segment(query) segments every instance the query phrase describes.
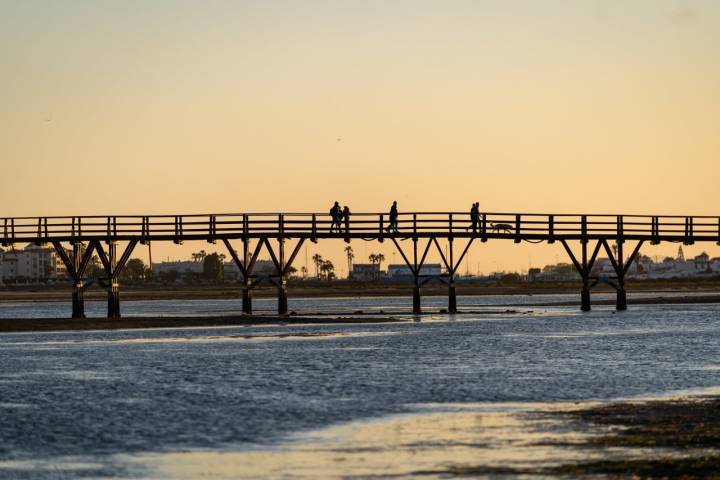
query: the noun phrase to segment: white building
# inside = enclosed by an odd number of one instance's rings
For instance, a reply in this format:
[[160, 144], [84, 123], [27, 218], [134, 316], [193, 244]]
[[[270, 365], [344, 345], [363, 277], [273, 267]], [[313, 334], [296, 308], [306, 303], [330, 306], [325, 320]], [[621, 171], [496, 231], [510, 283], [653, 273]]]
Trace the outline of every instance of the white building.
[[0, 282], [16, 282], [16, 281], [33, 283], [46, 281], [49, 279], [66, 275], [66, 269], [64, 265], [53, 249], [39, 246], [32, 244], [28, 244], [24, 249], [13, 249], [7, 250], [0, 254]]
[[[413, 276], [412, 272], [408, 266], [404, 264], [392, 264], [388, 265], [387, 275], [391, 278], [409, 277]], [[430, 276], [438, 276], [442, 274], [441, 264], [437, 263], [433, 263], [431, 264], [424, 264], [420, 269], [419, 275]]]
[[[189, 261], [175, 261], [153, 262], [152, 267], [154, 275], [161, 275], [173, 271], [177, 273], [181, 277], [185, 275], [202, 275], [204, 271], [204, 261]], [[253, 269], [253, 274], [260, 275], [270, 275], [275, 273], [275, 267], [271, 260], [257, 260]], [[223, 262], [223, 269], [226, 276], [237, 278], [241, 278], [241, 274], [237, 266], [233, 261]]]
[[153, 274], [158, 275], [172, 271], [182, 275], [186, 273], [195, 274], [203, 274], [203, 262], [189, 261], [167, 261], [165, 262], [152, 262], [152, 268]]
[[379, 264], [375, 263], [353, 263], [352, 268], [352, 272], [350, 276], [353, 280], [360, 281], [365, 281], [376, 280], [380, 277], [381, 273]]

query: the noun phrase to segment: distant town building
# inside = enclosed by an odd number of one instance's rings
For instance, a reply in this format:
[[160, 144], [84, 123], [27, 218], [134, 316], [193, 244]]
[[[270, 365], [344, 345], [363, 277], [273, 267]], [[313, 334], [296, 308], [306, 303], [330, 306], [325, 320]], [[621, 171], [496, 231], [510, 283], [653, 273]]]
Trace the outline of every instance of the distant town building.
[[[187, 260], [185, 261], [173, 261], [153, 262], [152, 266], [153, 274], [161, 278], [169, 274], [173, 274], [177, 276], [177, 281], [181, 281], [185, 277], [191, 276], [200, 277], [204, 272], [204, 261], [197, 261]], [[275, 268], [273, 262], [269, 260], [257, 260], [253, 270], [253, 274], [258, 275], [267, 275], [275, 273]], [[223, 262], [223, 269], [225, 280], [232, 281], [242, 278], [241, 272], [234, 262]]]
[[581, 278], [580, 277], [573, 265], [566, 263], [561, 263], [554, 265], [548, 265], [542, 268], [541, 272], [536, 275], [536, 279], [539, 281], [575, 281]]
[[[274, 263], [270, 260], [257, 260], [253, 268], [253, 275], [272, 275], [276, 273], [276, 269]], [[234, 261], [230, 261], [223, 264], [225, 279], [231, 281], [241, 279], [242, 275], [240, 269]]]
[[28, 244], [24, 249], [13, 249], [7, 250], [0, 254], [0, 282], [23, 282], [32, 283], [45, 282], [48, 280], [63, 276], [67, 273], [65, 266], [52, 248], [43, 247], [32, 244]]
[[366, 264], [358, 263], [354, 263], [352, 267], [351, 279], [359, 281], [366, 281], [375, 280], [379, 278], [381, 273], [379, 264], [375, 263]]
[[[392, 264], [388, 265], [387, 276], [392, 279], [398, 279], [408, 277], [412, 278], [413, 274], [409, 267], [405, 263], [401, 264]], [[431, 264], [424, 264], [419, 271], [420, 275], [429, 276], [438, 276], [442, 274], [441, 264], [437, 263], [433, 263]]]
[[[660, 261], [656, 261], [645, 255], [639, 255], [629, 267], [627, 277], [629, 279], [671, 279], [711, 277], [720, 275], [720, 257], [710, 258], [708, 254], [704, 252], [691, 259], [686, 259], [683, 250], [679, 248], [676, 258], [666, 257]], [[580, 277], [573, 266], [565, 263], [554, 265], [549, 265], [543, 268], [541, 272], [534, 277], [539, 281], [577, 281]], [[610, 278], [617, 275], [609, 258], [597, 258], [591, 275], [601, 277]]]
[[176, 261], [154, 262], [152, 264], [152, 270], [154, 275], [161, 275], [173, 271], [178, 274], [203, 274], [203, 262], [199, 261], [189, 261]]
[[537, 280], [538, 280], [539, 276], [541, 275], [542, 271], [540, 268], [529, 268], [527, 277], [529, 281], [533, 282]]

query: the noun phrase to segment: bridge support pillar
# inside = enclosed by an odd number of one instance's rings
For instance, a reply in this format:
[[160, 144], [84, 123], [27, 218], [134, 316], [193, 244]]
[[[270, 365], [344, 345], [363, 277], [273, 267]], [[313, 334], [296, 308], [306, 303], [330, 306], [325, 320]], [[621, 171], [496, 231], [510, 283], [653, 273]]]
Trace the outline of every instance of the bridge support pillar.
[[107, 313], [107, 317], [112, 319], [116, 319], [121, 317], [120, 310], [120, 296], [119, 283], [113, 280], [108, 288], [108, 298]]
[[644, 240], [639, 241], [629, 257], [625, 260], [624, 249], [624, 239], [620, 238], [612, 249], [606, 240], [601, 240], [610, 261], [617, 276], [617, 285], [612, 284], [616, 290], [616, 311], [623, 311], [627, 310], [627, 297], [625, 283], [625, 277], [636, 258], [642, 245], [644, 244]]
[[288, 315], [288, 297], [287, 280], [282, 277], [278, 283], [278, 314], [283, 315]]
[[590, 289], [587, 281], [584, 281], [583, 287], [581, 291], [581, 311], [587, 312], [591, 310], [591, 300]]
[[72, 255], [71, 257], [59, 241], [52, 241], [52, 244], [58, 256], [64, 264], [67, 270], [68, 274], [73, 280], [72, 307], [72, 318], [85, 318], [84, 303], [84, 286], [83, 277], [88, 264], [95, 248], [95, 242], [91, 242], [86, 249], [81, 242], [74, 242], [72, 245]]
[[267, 237], [260, 238], [251, 254], [249, 246], [249, 238], [243, 238], [243, 252], [242, 261], [228, 239], [222, 239], [243, 277], [242, 310], [243, 314], [252, 314], [252, 289], [258, 281], [252, 274], [258, 256], [264, 245], [276, 269], [276, 273], [270, 281], [278, 288], [278, 313], [285, 316], [288, 312], [288, 278], [290, 274], [292, 264], [306, 239], [301, 238], [295, 246], [289, 258], [286, 260], [284, 243], [285, 239], [283, 232], [283, 219], [280, 217], [281, 234], [278, 238], [278, 248], [277, 255]]
[[451, 277], [449, 285], [448, 313], [457, 313], [457, 309], [456, 290], [452, 277]]
[[581, 299], [581, 311], [586, 312], [591, 311], [591, 287], [595, 285], [597, 281], [592, 285], [590, 283], [590, 275], [598, 255], [600, 249], [603, 245], [603, 240], [598, 241], [590, 257], [588, 257], [588, 251], [587, 246], [588, 240], [581, 240], [581, 252], [582, 256], [579, 260], [570, 248], [566, 240], [560, 239], [561, 242], [582, 280]]
[[84, 285], [82, 279], [75, 279], [73, 288], [72, 299], [72, 319], [80, 319], [85, 318], [84, 305]]
[[421, 296], [420, 289], [419, 280], [416, 275], [413, 288], [413, 314], [421, 314]]
[[120, 290], [119, 277], [126, 265], [138, 241], [133, 240], [129, 242], [119, 259], [117, 256], [117, 242], [111, 240], [107, 242], [107, 251], [106, 253], [100, 241], [93, 241], [90, 248], [94, 248], [98, 255], [105, 271], [109, 283], [107, 286], [107, 318], [112, 319], [117, 319], [121, 318], [120, 303]]
[[[420, 314], [422, 310], [421, 307], [421, 297], [420, 290], [421, 286], [433, 277], [421, 274], [422, 268], [427, 257], [428, 252], [433, 243], [437, 248], [438, 252], [442, 259], [447, 269], [447, 274], [441, 276], [440, 281], [448, 285], [448, 313], [457, 313], [457, 305], [456, 290], [454, 282], [454, 276], [457, 272], [458, 267], [467, 253], [474, 240], [474, 237], [469, 240], [462, 253], [456, 262], [453, 247], [453, 239], [449, 238], [449, 256], [447, 259], [435, 237], [429, 237], [423, 252], [419, 256], [418, 247], [418, 237], [412, 237], [413, 244], [412, 261], [405, 253], [395, 238], [390, 237], [412, 274], [414, 279], [413, 292], [413, 314]], [[444, 277], [448, 277], [446, 281]]]
[[617, 293], [616, 304], [616, 310], [621, 311], [627, 310], [627, 300], [626, 291], [623, 284], [617, 290], [616, 295]]
[[252, 291], [249, 282], [245, 282], [243, 286], [242, 295], [242, 310], [243, 314], [248, 314], [248, 315], [252, 314]]

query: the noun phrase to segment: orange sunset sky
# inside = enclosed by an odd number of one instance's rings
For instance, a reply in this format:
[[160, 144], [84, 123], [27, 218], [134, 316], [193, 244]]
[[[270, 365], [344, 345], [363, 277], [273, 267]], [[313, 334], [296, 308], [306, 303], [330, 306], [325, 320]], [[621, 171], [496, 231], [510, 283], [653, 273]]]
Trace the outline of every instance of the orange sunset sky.
[[[392, 200], [398, 200], [401, 211], [466, 211], [475, 200], [487, 211], [720, 215], [720, 2], [669, 0], [284, 1], [68, 1], [0, 0], [0, 216], [295, 211], [327, 211], [335, 199], [359, 212], [386, 210]], [[561, 247], [492, 241], [472, 249], [464, 271], [520, 270], [567, 259]], [[153, 245], [153, 259], [188, 258], [191, 251], [221, 249], [219, 244]], [[308, 256], [318, 252], [334, 261], [342, 277], [347, 269], [340, 241], [308, 246]], [[358, 263], [377, 251], [393, 262], [392, 244], [353, 242]], [[686, 246], [686, 255], [720, 253], [716, 245]], [[650, 255], [675, 254], [677, 244], [643, 248]]]

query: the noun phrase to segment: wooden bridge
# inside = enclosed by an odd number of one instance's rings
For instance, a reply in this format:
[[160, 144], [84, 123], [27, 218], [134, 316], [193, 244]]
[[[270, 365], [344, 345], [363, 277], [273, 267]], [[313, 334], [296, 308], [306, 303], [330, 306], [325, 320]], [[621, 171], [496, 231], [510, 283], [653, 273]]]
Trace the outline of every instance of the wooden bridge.
[[[261, 280], [268, 280], [278, 288], [278, 313], [287, 314], [287, 281], [292, 264], [305, 241], [316, 242], [323, 239], [389, 241], [393, 243], [414, 277], [413, 296], [413, 313], [421, 313], [420, 288], [435, 277], [448, 286], [448, 312], [457, 312], [455, 278], [460, 264], [473, 244], [493, 239], [537, 243], [561, 243], [581, 278], [581, 310], [590, 311], [590, 290], [599, 280], [590, 275], [600, 250], [604, 250], [613, 266], [616, 275], [609, 282], [617, 292], [617, 310], [627, 309], [625, 278], [643, 243], [677, 242], [690, 245], [696, 242], [714, 242], [720, 245], [720, 217], [700, 216], [670, 216], [509, 213], [480, 213], [474, 218], [468, 212], [400, 212], [392, 225], [388, 214], [368, 213], [355, 214], [335, 225], [329, 214], [305, 213], [280, 213], [181, 215], [43, 217], [0, 218], [1, 234], [0, 243], [6, 247], [19, 243], [51, 244], [65, 265], [73, 283], [73, 318], [84, 318], [83, 292], [85, 271], [93, 253], [97, 254], [107, 275], [108, 318], [120, 318], [119, 276], [137, 244], [155, 241], [194, 241], [223, 242], [241, 272], [243, 285], [242, 308], [244, 313], [252, 314], [252, 290]], [[432, 277], [421, 275], [421, 269], [431, 248], [437, 249], [446, 270], [443, 275]], [[275, 266], [275, 274], [268, 276], [254, 275], [255, 263], [264, 248]], [[232, 241], [241, 241], [239, 252], [232, 246]], [[447, 242], [447, 256], [443, 251], [439, 242]], [[295, 242], [286, 256], [286, 242]], [[461, 243], [456, 255], [455, 242]], [[66, 250], [63, 243], [68, 243], [71, 248]], [[118, 251], [121, 242], [126, 245]]]

